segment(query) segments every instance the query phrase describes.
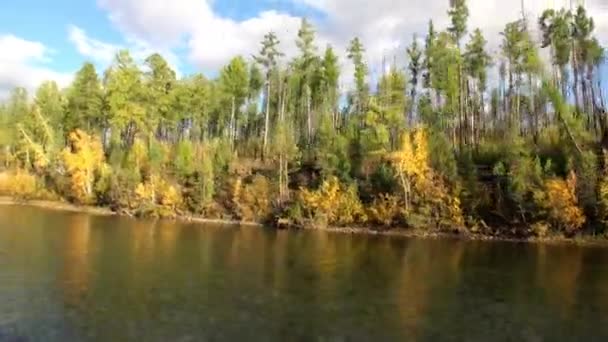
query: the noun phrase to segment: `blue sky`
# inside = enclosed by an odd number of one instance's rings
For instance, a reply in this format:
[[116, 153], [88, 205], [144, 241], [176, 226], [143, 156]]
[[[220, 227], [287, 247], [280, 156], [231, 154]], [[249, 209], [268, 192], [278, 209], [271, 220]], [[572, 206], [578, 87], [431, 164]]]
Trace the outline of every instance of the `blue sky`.
[[[352, 67], [346, 60], [344, 51], [349, 40], [355, 36], [360, 36], [367, 49], [367, 56], [372, 72], [379, 73], [382, 59], [396, 56], [400, 63], [405, 63], [403, 51], [415, 32], [423, 36], [428, 19], [433, 18], [439, 29], [447, 25], [447, 0], [313, 0], [53, 0], [0, 1], [0, 97], [17, 84], [33, 90], [43, 79], [53, 79], [64, 85], [68, 84], [73, 74], [84, 61], [93, 61], [100, 70], [111, 64], [112, 55], [120, 48], [129, 48], [139, 61], [152, 52], [161, 52], [181, 76], [201, 71], [212, 75], [231, 57], [239, 54], [249, 56], [257, 51], [259, 42], [263, 34], [271, 30], [276, 31], [282, 42], [281, 47], [288, 57], [296, 53], [294, 40], [301, 17], [306, 16], [317, 26], [317, 39], [320, 50], [330, 43], [340, 55], [344, 70], [343, 88], [348, 88], [352, 82], [350, 76]], [[468, 0], [471, 12], [470, 27], [481, 27], [488, 37], [490, 51], [498, 51], [499, 33], [507, 22], [518, 18], [520, 9], [509, 1], [499, 0]], [[604, 0], [587, 0], [587, 4], [598, 25], [598, 36], [605, 45], [608, 41], [608, 6], [602, 4]], [[526, 11], [533, 16], [555, 0], [526, 0]]]

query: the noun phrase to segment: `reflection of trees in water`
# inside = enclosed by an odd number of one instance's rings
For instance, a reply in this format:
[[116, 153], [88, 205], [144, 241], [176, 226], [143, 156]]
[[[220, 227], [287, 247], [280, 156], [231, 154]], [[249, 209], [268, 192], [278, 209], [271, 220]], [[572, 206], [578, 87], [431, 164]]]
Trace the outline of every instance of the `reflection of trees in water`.
[[427, 322], [430, 310], [434, 304], [440, 304], [450, 299], [445, 296], [454, 295], [453, 291], [459, 279], [462, 258], [464, 250], [464, 243], [459, 241], [434, 241], [412, 240], [407, 246], [403, 256], [400, 270], [395, 270], [398, 274], [398, 278], [395, 283], [394, 294], [397, 301], [399, 316], [408, 333], [410, 340], [415, 340], [426, 329], [423, 325], [433, 323]]
[[288, 243], [289, 232], [285, 230], [278, 230], [274, 235], [272, 260], [273, 264], [273, 274], [272, 283], [273, 295], [278, 296], [285, 288], [286, 281], [289, 275], [287, 267]]
[[158, 235], [159, 248], [159, 252], [161, 253], [163, 258], [170, 258], [175, 254], [175, 249], [176, 241], [182, 229], [182, 225], [176, 223], [171, 221], [165, 220], [160, 220], [154, 227], [154, 229]]
[[130, 229], [130, 240], [133, 265], [140, 265], [138, 266], [146, 265], [153, 261], [154, 257], [155, 241], [155, 227], [156, 223], [154, 221], [140, 220], [134, 220], [129, 222], [128, 226], [123, 229]]
[[537, 284], [543, 291], [546, 297], [546, 302], [559, 310], [563, 318], [568, 318], [573, 313], [582, 266], [583, 249], [577, 246], [550, 246], [539, 244], [537, 250]]
[[89, 252], [90, 251], [91, 217], [85, 214], [73, 214], [67, 220], [67, 224], [63, 252], [63, 267], [61, 275], [61, 283], [64, 293], [67, 302], [72, 305], [78, 305], [83, 295], [85, 295], [89, 289], [91, 278], [91, 262]]

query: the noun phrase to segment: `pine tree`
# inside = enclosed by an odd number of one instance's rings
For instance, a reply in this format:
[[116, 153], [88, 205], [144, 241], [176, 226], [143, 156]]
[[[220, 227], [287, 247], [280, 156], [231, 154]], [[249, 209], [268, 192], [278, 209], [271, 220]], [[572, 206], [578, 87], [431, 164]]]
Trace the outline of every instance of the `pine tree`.
[[322, 67], [324, 88], [323, 90], [326, 94], [326, 99], [329, 109], [331, 112], [332, 124], [335, 129], [339, 124], [338, 111], [339, 89], [340, 67], [339, 60], [331, 46], [328, 45], [325, 51], [322, 63]]
[[410, 105], [408, 116], [408, 124], [411, 128], [414, 120], [413, 118], [415, 110], [415, 105], [417, 101], [417, 97], [416, 96], [419, 83], [419, 79], [422, 71], [422, 60], [421, 62], [422, 55], [422, 51], [419, 46], [417, 37], [414, 33], [412, 43], [407, 49], [407, 54], [409, 58], [409, 62], [408, 67], [410, 75]]
[[356, 93], [355, 94], [355, 109], [357, 113], [361, 113], [365, 105], [369, 89], [366, 79], [368, 71], [368, 69], [364, 59], [365, 50], [358, 36], [351, 41], [347, 51], [347, 57], [351, 60], [355, 67], [354, 76]]
[[[120, 139], [123, 145], [129, 147], [133, 144], [136, 134], [147, 127], [145, 120], [146, 118], [145, 97], [142, 79], [142, 73], [133, 60], [128, 51], [124, 50], [117, 54], [114, 64], [107, 72], [107, 82], [106, 80], [107, 97], [110, 113], [109, 122], [115, 139]], [[115, 135], [120, 133], [120, 137]]]
[[170, 67], [163, 57], [158, 54], [152, 54], [144, 61], [148, 69], [145, 76], [146, 80], [146, 116], [147, 130], [151, 132], [156, 131], [158, 137], [162, 140], [166, 140], [169, 129], [175, 129], [177, 122], [177, 114], [172, 107], [172, 95], [171, 93], [176, 86], [176, 73]]
[[317, 48], [314, 44], [315, 36], [315, 31], [311, 24], [303, 17], [297, 37], [296, 45], [301, 52], [296, 61], [298, 72], [300, 74], [301, 84], [300, 89], [302, 89], [304, 100], [303, 106], [306, 119], [307, 144], [312, 143], [313, 133], [313, 126], [312, 109], [313, 105], [312, 101], [313, 97], [313, 76], [318, 63], [318, 58], [316, 55]]
[[467, 31], [467, 22], [469, 15], [469, 10], [465, 0], [451, 0], [450, 3], [451, 8], [448, 12], [449, 18], [450, 16], [451, 25], [448, 29], [448, 31], [452, 36], [455, 43], [459, 46], [462, 39], [465, 35]]
[[277, 66], [278, 58], [282, 57], [283, 53], [279, 52], [278, 49], [280, 42], [274, 32], [270, 32], [265, 35], [261, 44], [262, 46], [258, 56], [255, 56], [256, 62], [262, 65], [266, 73], [266, 87], [265, 102], [266, 108], [265, 113], [262, 156], [264, 156], [267, 149], [270, 124], [270, 101], [272, 78], [272, 74], [275, 70]]
[[94, 66], [90, 63], [85, 63], [81, 69], [76, 73], [74, 81], [67, 94], [67, 107], [65, 115], [63, 119], [63, 127], [66, 135], [76, 129], [82, 129], [90, 131], [98, 131], [107, 124], [102, 115], [102, 91], [101, 84]]
[[232, 145], [237, 138], [239, 117], [238, 118], [237, 112], [243, 105], [248, 94], [249, 89], [248, 70], [245, 60], [241, 57], [233, 58], [228, 65], [224, 67], [220, 73], [219, 83], [222, 91], [228, 100], [229, 105], [225, 108], [230, 108], [229, 124], [227, 126], [228, 137]]

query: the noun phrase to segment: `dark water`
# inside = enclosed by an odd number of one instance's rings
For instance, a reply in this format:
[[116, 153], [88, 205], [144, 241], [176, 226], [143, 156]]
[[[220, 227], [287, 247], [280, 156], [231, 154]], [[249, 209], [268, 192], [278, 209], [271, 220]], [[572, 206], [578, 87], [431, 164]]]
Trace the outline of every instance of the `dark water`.
[[608, 249], [502, 243], [415, 240], [396, 238], [340, 235], [320, 232], [279, 232], [268, 229], [209, 226], [145, 221], [55, 212], [23, 207], [0, 207], [0, 341], [371, 341], [608, 341]]

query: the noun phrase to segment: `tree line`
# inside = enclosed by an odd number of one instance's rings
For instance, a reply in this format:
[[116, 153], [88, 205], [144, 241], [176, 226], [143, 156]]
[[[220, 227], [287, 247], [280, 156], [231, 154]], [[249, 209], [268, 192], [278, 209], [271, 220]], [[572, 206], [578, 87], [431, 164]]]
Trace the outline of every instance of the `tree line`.
[[[112, 64], [100, 75], [91, 63], [85, 63], [65, 90], [52, 81], [43, 83], [32, 97], [22, 88], [16, 88], [0, 107], [3, 176], [0, 180], [0, 192], [21, 197], [61, 198], [84, 204], [104, 205], [130, 214], [170, 216], [182, 214], [261, 221], [270, 220], [300, 224], [361, 225], [453, 230], [489, 234], [546, 235], [552, 233], [574, 234], [583, 231], [601, 232], [608, 215], [608, 184], [606, 158], [608, 131], [600, 70], [605, 53], [595, 34], [594, 20], [582, 6], [573, 11], [548, 9], [535, 21], [524, 16], [507, 24], [502, 32], [499, 56], [491, 56], [482, 30], [468, 27], [469, 11], [465, 0], [454, 0], [447, 9], [450, 25], [439, 30], [431, 19], [424, 37], [415, 36], [404, 52], [408, 65], [385, 64], [376, 84], [372, 84], [363, 41], [356, 37], [350, 41], [346, 56], [354, 66], [353, 89], [343, 94], [339, 86], [341, 71], [338, 53], [330, 46], [319, 49], [314, 26], [304, 18], [296, 37], [297, 55], [287, 60], [275, 32], [266, 34], [253, 58], [233, 57], [213, 80], [201, 74], [179, 78], [160, 54], [152, 54], [140, 66], [125, 49], [117, 54]], [[551, 57], [547, 63], [540, 57], [543, 48]]]

